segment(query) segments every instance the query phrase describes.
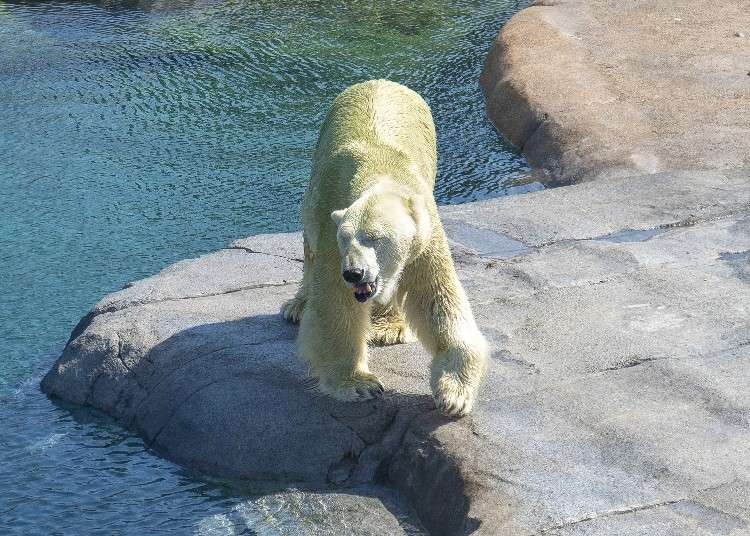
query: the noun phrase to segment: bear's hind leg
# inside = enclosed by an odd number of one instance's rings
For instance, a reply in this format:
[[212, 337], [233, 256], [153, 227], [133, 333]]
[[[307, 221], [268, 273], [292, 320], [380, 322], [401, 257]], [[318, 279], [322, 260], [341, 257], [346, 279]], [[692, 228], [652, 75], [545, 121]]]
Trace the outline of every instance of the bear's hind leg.
[[375, 304], [372, 310], [372, 319], [368, 337], [368, 342], [377, 346], [385, 346], [412, 342], [416, 340], [408, 326], [405, 316], [402, 309], [396, 305], [390, 304], [386, 306]]
[[312, 272], [312, 268], [314, 257], [309, 247], [307, 239], [303, 234], [304, 261], [303, 268], [303, 275], [300, 287], [294, 297], [284, 303], [281, 309], [282, 316], [289, 322], [295, 324], [299, 324], [301, 320], [307, 300], [307, 295], [309, 284], [309, 279]]

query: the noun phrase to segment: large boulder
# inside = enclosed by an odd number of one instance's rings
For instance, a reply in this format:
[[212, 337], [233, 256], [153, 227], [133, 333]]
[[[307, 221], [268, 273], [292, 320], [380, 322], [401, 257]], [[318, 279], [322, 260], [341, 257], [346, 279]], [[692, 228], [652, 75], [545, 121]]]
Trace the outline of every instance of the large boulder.
[[545, 174], [547, 183], [564, 184], [606, 177], [619, 177], [678, 170], [738, 169], [750, 165], [750, 127], [748, 79], [748, 43], [750, 12], [743, 3], [728, 1], [715, 2], [670, 0], [618, 2], [609, 0], [539, 0], [510, 19], [498, 35], [487, 58], [481, 79], [489, 117], [499, 130], [526, 155], [530, 163]]

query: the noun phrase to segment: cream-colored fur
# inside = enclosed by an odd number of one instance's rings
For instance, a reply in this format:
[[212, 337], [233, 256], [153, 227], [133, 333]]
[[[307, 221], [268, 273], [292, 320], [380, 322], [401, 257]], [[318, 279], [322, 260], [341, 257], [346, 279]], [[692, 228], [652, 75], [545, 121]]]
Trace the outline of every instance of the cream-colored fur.
[[[431, 385], [436, 404], [447, 415], [462, 415], [471, 411], [485, 368], [487, 344], [476, 326], [469, 303], [456, 274], [432, 192], [436, 173], [435, 131], [429, 107], [418, 94], [396, 83], [378, 80], [350, 86], [335, 99], [323, 125], [315, 151], [312, 174], [302, 207], [305, 255], [303, 280], [297, 295], [282, 308], [286, 319], [300, 323], [298, 345], [301, 356], [307, 360], [321, 391], [341, 400], [353, 400], [377, 396], [384, 388], [368, 367], [367, 341], [389, 345], [409, 340], [412, 330], [432, 356]], [[357, 270], [368, 286], [346, 283], [341, 273]], [[355, 297], [355, 292], [367, 300], [362, 304]]]

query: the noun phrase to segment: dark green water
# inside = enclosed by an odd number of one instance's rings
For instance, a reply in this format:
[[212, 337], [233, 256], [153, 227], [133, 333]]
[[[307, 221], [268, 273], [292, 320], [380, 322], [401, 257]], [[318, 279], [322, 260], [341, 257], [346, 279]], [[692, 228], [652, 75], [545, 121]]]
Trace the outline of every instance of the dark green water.
[[[38, 380], [55, 359], [75, 322], [103, 295], [179, 259], [214, 250], [239, 237], [255, 233], [297, 229], [297, 206], [307, 179], [311, 149], [329, 101], [348, 84], [371, 78], [390, 78], [419, 91], [432, 107], [438, 131], [440, 163], [436, 196], [445, 204], [519, 192], [528, 166], [496, 137], [485, 117], [477, 79], [486, 52], [502, 21], [522, 6], [517, 1], [400, 2], [241, 1], [229, 2], [0, 2], [0, 533], [125, 534], [241, 533], [234, 523], [224, 530], [216, 520], [248, 502], [242, 493], [198, 479], [147, 452], [141, 441], [90, 412], [57, 407], [38, 392]], [[270, 534], [268, 526], [250, 515], [243, 528]]]

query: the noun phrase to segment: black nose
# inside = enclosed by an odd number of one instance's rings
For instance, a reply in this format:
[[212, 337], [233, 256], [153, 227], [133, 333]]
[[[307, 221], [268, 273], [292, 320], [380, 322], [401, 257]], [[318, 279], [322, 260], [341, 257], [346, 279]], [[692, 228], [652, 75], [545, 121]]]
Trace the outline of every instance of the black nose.
[[344, 280], [350, 283], [355, 284], [361, 282], [364, 276], [364, 270], [356, 268], [346, 269], [348, 270], [343, 271], [343, 276]]

